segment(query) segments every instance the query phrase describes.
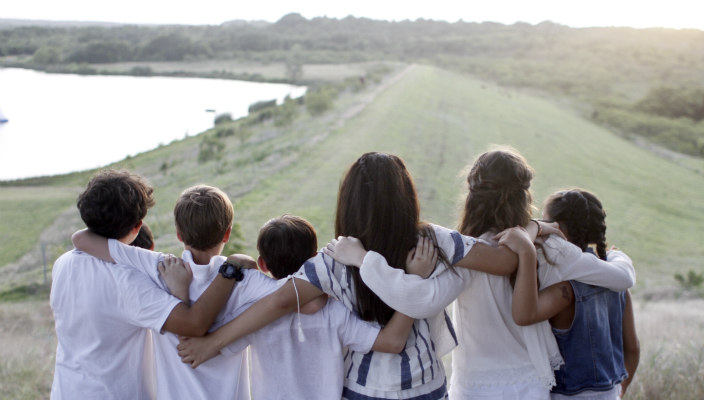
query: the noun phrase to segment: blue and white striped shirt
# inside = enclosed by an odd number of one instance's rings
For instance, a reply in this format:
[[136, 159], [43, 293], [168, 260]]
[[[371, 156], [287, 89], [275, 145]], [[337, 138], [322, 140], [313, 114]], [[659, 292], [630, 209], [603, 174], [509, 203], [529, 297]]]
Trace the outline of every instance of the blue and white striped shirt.
[[[457, 345], [457, 340], [449, 315], [442, 309], [435, 315], [415, 321], [404, 350], [398, 354], [392, 354], [376, 352], [361, 353], [348, 350], [345, 355], [345, 387], [343, 398], [353, 400], [399, 399], [432, 400], [446, 398], [447, 393], [445, 373], [441, 357]], [[348, 308], [356, 312], [356, 293], [348, 267], [335, 261], [321, 252], [313, 258], [309, 259], [294, 276], [311, 283], [327, 294], [342, 302]], [[456, 262], [467, 254], [475, 240], [441, 227], [433, 226], [439, 245], [452, 263]], [[370, 251], [364, 260], [375, 258], [384, 259], [381, 255]], [[436, 269], [435, 274], [448, 269], [441, 262]], [[404, 270], [395, 270], [402, 275]], [[409, 298], [415, 294], [408, 293]]]

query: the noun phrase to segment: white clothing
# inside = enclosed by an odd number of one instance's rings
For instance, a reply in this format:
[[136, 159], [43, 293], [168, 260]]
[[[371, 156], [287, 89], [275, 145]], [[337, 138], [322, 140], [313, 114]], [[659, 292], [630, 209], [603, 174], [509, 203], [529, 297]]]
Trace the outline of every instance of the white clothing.
[[[449, 397], [459, 399], [475, 395], [477, 390], [486, 396], [486, 386], [496, 386], [498, 395], [504, 386], [530, 382], [543, 388], [537, 398], [544, 398], [554, 383], [553, 369], [561, 364], [562, 360], [548, 321], [524, 327], [517, 326], [513, 320], [511, 307], [512, 291], [508, 278], [456, 267], [457, 274], [447, 273], [435, 274], [426, 280], [391, 267], [383, 257], [372, 257], [372, 251], [365, 258], [360, 272], [365, 283], [389, 306], [411, 317], [420, 318], [437, 313], [457, 298], [454, 313], [454, 321], [459, 330], [459, 348], [453, 355], [453, 371]], [[614, 253], [612, 262], [605, 262], [585, 253], [572, 244], [555, 236], [548, 239], [544, 247], [550, 259], [559, 262], [559, 266], [550, 266], [539, 271], [542, 286], [547, 282], [555, 283], [567, 279], [579, 279], [584, 282], [619, 289], [630, 287], [635, 281], [634, 269], [627, 256]], [[414, 293], [410, 302], [408, 293]], [[516, 398], [527, 398], [525, 394]]]
[[157, 331], [161, 329], [171, 312], [181, 301], [162, 290], [148, 278], [131, 267], [108, 263], [74, 249], [62, 255], [54, 264], [50, 302], [54, 315], [56, 333], [58, 341], [55, 370], [51, 393], [51, 399], [146, 399], [151, 398], [145, 376], [145, 345], [148, 327]]
[[606, 288], [615, 291], [622, 291], [631, 288], [636, 282], [635, 270], [631, 259], [623, 252], [616, 250], [607, 251], [607, 261], [602, 260], [593, 254], [587, 252], [583, 252], [580, 248], [556, 235], [551, 235], [546, 239], [542, 241], [542, 246], [537, 246], [537, 254], [539, 266], [538, 274], [541, 290], [556, 283], [563, 281], [573, 280], [592, 285]]
[[[285, 316], [240, 340], [224, 348], [221, 352], [226, 353], [238, 352], [250, 345], [252, 400], [277, 400], [292, 399], [321, 400], [338, 399], [342, 398], [344, 369], [343, 350], [366, 353], [370, 351], [380, 331], [379, 327], [363, 321], [339, 302], [330, 298], [326, 305], [319, 311], [310, 315], [293, 313]], [[304, 335], [304, 340], [300, 342], [298, 330], [299, 322]], [[281, 279], [281, 285], [288, 279]]]
[[[176, 399], [180, 398], [199, 399], [249, 399], [249, 385], [246, 353], [242, 351], [225, 355], [220, 354], [193, 370], [188, 364], [183, 364], [175, 348], [179, 344], [178, 335], [168, 332], [161, 334], [157, 330], [152, 333], [156, 370], [156, 391], [158, 399]], [[256, 301], [275, 290], [277, 286], [275, 281], [256, 270], [245, 270], [244, 279], [236, 284], [228, 301], [216, 319], [210, 330], [218, 328], [233, 319]], [[122, 244], [114, 240], [109, 240], [110, 255], [115, 261], [133, 266], [148, 275], [166, 291], [166, 286], [160, 278], [157, 266], [164, 254]], [[201, 296], [218, 274], [219, 267], [227, 259], [222, 256], [212, 257], [208, 265], [201, 265], [194, 263], [191, 252], [187, 250], [183, 252], [183, 260], [189, 263], [193, 272], [193, 280], [189, 289], [189, 297], [193, 303]]]
[[[446, 379], [441, 357], [458, 345], [450, 319], [444, 311], [444, 307], [439, 307], [433, 312], [421, 316], [415, 321], [404, 350], [399, 354], [392, 354], [373, 352], [365, 353], [349, 351], [345, 358], [345, 386], [343, 398], [354, 399], [441, 399], [446, 397]], [[329, 295], [339, 300], [350, 310], [356, 310], [356, 295], [352, 279], [347, 266], [336, 262], [320, 252], [316, 257], [308, 260], [294, 276], [308, 281]], [[475, 239], [463, 236], [458, 233], [439, 226], [433, 226], [439, 244], [450, 261], [455, 262], [464, 257], [475, 243]], [[436, 301], [428, 293], [410, 290], [400, 296], [406, 308], [413, 309], [415, 304], [425, 304]], [[440, 262], [432, 276], [443, 274], [457, 278], [455, 274]], [[369, 252], [365, 258], [365, 263], [380, 259], [385, 262], [382, 256], [374, 252]], [[404, 275], [404, 271], [389, 267], [390, 273]], [[451, 299], [457, 297], [458, 290]], [[437, 293], [439, 297], [446, 293]], [[416, 276], [420, 280], [426, 281]]]

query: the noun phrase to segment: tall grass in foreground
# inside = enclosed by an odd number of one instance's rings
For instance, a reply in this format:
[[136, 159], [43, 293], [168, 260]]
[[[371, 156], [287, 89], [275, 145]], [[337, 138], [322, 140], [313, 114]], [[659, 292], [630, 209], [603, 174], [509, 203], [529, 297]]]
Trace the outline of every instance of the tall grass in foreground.
[[646, 302], [636, 302], [636, 322], [641, 345], [641, 353], [640, 364], [633, 383], [628, 391], [626, 399], [657, 399], [665, 400], [704, 399], [704, 336], [704, 300]]
[[6, 400], [23, 399], [32, 400], [49, 398], [53, 375], [56, 344], [56, 339], [54, 330], [53, 317], [47, 300], [12, 303], [0, 303], [0, 363], [0, 398]]
[[[641, 360], [636, 376], [624, 400], [699, 400], [704, 398], [704, 338], [701, 334], [704, 330], [704, 299], [680, 301], [660, 301], [656, 302], [637, 300], [635, 304], [636, 322], [641, 345]], [[56, 342], [51, 312], [46, 301], [28, 301], [17, 303], [0, 303], [0, 358], [0, 398], [9, 400], [18, 399], [48, 399], [53, 375]], [[450, 357], [446, 357], [446, 370], [450, 373]]]

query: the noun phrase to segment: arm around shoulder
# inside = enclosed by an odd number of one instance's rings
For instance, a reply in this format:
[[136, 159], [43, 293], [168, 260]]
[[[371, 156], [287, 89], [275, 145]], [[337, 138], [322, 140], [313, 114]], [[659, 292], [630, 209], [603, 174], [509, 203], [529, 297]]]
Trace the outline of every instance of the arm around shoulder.
[[466, 279], [469, 279], [467, 271], [454, 271], [447, 269], [433, 275], [429, 279], [424, 279], [416, 275], [406, 274], [404, 270], [391, 267], [383, 256], [370, 250], [364, 258], [360, 270], [360, 274], [365, 284], [387, 304], [392, 308], [410, 317], [420, 319], [432, 317], [443, 311], [461, 292], [465, 286]]
[[196, 302], [191, 305], [181, 303], [174, 308], [163, 326], [164, 330], [180, 335], [197, 337], [205, 335], [220, 311], [227, 301], [235, 284], [235, 280], [223, 278], [220, 274], [213, 281], [205, 292], [200, 296]]
[[374, 351], [397, 354], [404, 350], [409, 335], [412, 327], [415, 320], [399, 312], [395, 312], [390, 321], [381, 330], [377, 336], [372, 349]]

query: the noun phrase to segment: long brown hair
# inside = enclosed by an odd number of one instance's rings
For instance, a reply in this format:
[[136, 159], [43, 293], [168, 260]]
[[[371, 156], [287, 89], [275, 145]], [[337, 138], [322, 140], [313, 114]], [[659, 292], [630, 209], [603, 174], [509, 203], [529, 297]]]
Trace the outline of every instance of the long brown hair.
[[606, 214], [601, 203], [595, 195], [583, 189], [574, 189], [565, 191], [560, 191], [553, 194], [546, 200], [544, 209], [551, 220], [557, 221], [568, 237], [569, 241], [586, 251], [589, 244], [595, 244], [598, 257], [606, 261], [606, 242], [605, 238], [606, 226], [605, 220]]
[[[419, 219], [419, 204], [414, 183], [404, 163], [398, 156], [382, 153], [365, 153], [349, 168], [340, 185], [335, 223], [335, 236], [353, 236], [359, 239], [367, 250], [372, 250], [383, 255], [391, 266], [405, 270], [407, 253], [415, 246], [421, 227]], [[350, 268], [356, 293], [357, 310], [362, 320], [375, 321], [383, 325], [388, 322], [394, 311], [366, 286], [360, 277], [358, 268]]]
[[532, 217], [533, 206], [530, 185], [534, 172], [525, 159], [516, 151], [507, 147], [502, 147], [481, 154], [474, 163], [467, 177], [468, 191], [458, 229], [463, 234], [476, 237], [488, 231], [499, 231], [519, 225], [526, 226]]

